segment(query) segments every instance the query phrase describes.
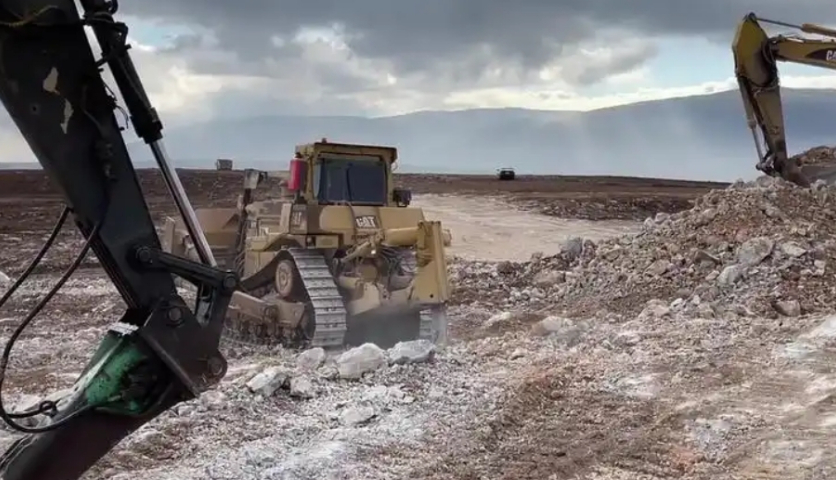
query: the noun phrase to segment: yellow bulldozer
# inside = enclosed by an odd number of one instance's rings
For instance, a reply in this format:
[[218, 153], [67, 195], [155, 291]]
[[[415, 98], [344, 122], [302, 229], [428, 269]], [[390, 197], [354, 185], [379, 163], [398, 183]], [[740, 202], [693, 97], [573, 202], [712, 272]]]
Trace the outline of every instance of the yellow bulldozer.
[[[423, 338], [443, 345], [446, 341], [447, 328], [446, 303], [450, 295], [445, 252], [452, 239], [439, 221], [426, 220], [421, 208], [411, 207], [411, 191], [394, 187], [392, 171], [398, 156], [394, 147], [333, 143], [324, 140], [297, 146], [287, 173], [279, 173], [281, 191], [265, 200], [254, 201], [254, 191], [273, 173], [246, 169], [243, 189], [236, 208], [197, 209], [197, 218], [220, 265], [241, 274], [241, 288], [232, 299], [223, 335], [245, 343], [280, 344], [293, 348], [317, 347], [334, 348], [371, 342], [385, 348], [401, 341]], [[181, 219], [168, 217], [164, 224], [163, 244], [166, 251], [189, 258], [197, 256]]]

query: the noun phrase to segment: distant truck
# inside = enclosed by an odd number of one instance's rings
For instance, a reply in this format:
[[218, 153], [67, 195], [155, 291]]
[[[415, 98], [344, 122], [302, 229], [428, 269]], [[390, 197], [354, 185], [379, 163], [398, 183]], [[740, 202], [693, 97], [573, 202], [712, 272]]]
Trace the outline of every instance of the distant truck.
[[215, 163], [216, 167], [216, 170], [222, 171], [229, 171], [233, 169], [233, 160], [229, 159], [217, 159]]
[[497, 178], [500, 180], [515, 180], [515, 170], [510, 167], [504, 167], [497, 170]]

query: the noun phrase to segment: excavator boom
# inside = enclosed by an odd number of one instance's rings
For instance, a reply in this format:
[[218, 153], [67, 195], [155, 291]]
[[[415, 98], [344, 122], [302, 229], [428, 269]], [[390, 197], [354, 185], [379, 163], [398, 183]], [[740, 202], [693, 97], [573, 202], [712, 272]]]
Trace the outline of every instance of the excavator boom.
[[[752, 131], [759, 157], [758, 169], [769, 175], [778, 176], [802, 186], [809, 186], [814, 179], [829, 177], [823, 173], [812, 175], [806, 172], [789, 157], [787, 145], [778, 69], [778, 62], [787, 62], [831, 69], [836, 69], [836, 30], [812, 24], [795, 25], [759, 18], [751, 12], [739, 23], [732, 45], [736, 76], [739, 86], [749, 127]], [[800, 32], [825, 36], [831, 39], [816, 39], [782, 35], [770, 37], [762, 27], [762, 22], [796, 29]]]
[[[192, 209], [162, 144], [162, 125], [147, 98], [127, 51], [127, 27], [113, 19], [118, 4], [104, 0], [81, 0], [81, 16], [73, 0], [0, 0], [0, 99], [56, 188], [62, 193], [73, 220], [128, 306], [122, 318], [111, 328], [68, 396], [35, 412], [7, 412], [0, 401], [0, 417], [14, 429], [25, 434], [0, 459], [0, 477], [6, 480], [67, 480], [77, 479], [124, 437], [175, 404], [193, 398], [225, 376], [226, 362], [217, 349], [226, 309], [238, 280], [234, 274], [218, 270]], [[202, 263], [164, 254], [114, 113], [116, 103], [98, 72], [106, 64], [112, 72], [137, 132], [150, 147], [195, 243]], [[177, 293], [174, 274], [198, 287], [198, 300], [192, 310]], [[0, 365], [1, 386], [13, 341], [40, 308], [29, 314], [7, 344]], [[96, 60], [83, 27], [91, 26], [105, 58]], [[51, 417], [36, 427], [22, 425], [14, 419], [33, 415], [41, 412]], [[1, 307], [25, 277], [25, 273], [0, 299]], [[70, 276], [70, 269], [51, 294]]]

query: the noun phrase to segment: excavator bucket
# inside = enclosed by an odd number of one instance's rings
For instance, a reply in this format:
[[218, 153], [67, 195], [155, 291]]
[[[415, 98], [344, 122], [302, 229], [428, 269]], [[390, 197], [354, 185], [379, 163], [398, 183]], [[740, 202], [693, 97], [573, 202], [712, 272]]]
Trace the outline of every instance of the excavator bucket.
[[802, 175], [808, 179], [810, 183], [814, 183], [818, 181], [822, 181], [829, 185], [836, 183], [836, 165], [812, 165], [800, 167]]
[[832, 184], [836, 183], [836, 148], [831, 147], [821, 146], [809, 150], [801, 154], [792, 157], [791, 161], [795, 162], [799, 167], [800, 172], [810, 184], [821, 180], [827, 184]]
[[[780, 61], [836, 70], [836, 31], [822, 26], [811, 24], [794, 25], [789, 23], [761, 18], [750, 12], [739, 23], [731, 46], [734, 60], [735, 74], [739, 86], [748, 125], [752, 132], [759, 160], [756, 168], [769, 175], [776, 176], [806, 188], [819, 179], [832, 184], [836, 179], [836, 159], [829, 150], [829, 158], [811, 158], [809, 154], [789, 158], [778, 65]], [[771, 24], [826, 38], [805, 38], [796, 33], [792, 35], [768, 35], [762, 24]]]

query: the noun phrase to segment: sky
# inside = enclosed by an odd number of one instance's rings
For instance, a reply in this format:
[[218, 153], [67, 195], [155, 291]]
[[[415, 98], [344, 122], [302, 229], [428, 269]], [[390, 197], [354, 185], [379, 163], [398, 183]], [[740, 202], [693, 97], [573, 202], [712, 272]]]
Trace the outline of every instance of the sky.
[[[117, 19], [129, 24], [132, 54], [149, 95], [168, 128], [206, 120], [282, 114], [386, 116], [426, 110], [502, 107], [584, 111], [642, 101], [709, 93], [734, 87], [730, 44], [736, 22], [749, 12], [792, 23], [813, 22], [836, 26], [836, 3], [813, 0], [582, 0], [425, 0], [418, 2], [374, 0], [145, 0], [138, 2], [121, 2]], [[782, 64], [782, 83], [785, 87], [836, 88], [836, 72]], [[0, 161], [18, 161], [28, 151], [3, 111], [0, 115]]]

